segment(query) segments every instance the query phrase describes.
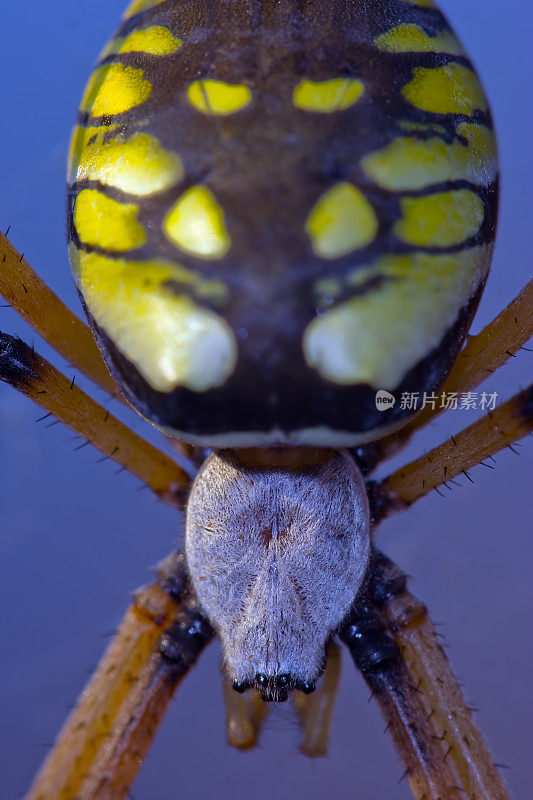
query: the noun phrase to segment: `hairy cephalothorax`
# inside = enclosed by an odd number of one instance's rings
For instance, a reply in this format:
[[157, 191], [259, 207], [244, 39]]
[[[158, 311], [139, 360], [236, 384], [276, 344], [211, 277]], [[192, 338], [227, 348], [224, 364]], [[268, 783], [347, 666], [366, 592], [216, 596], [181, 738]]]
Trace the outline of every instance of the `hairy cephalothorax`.
[[193, 484], [187, 512], [187, 559], [196, 594], [222, 639], [226, 667], [237, 691], [256, 685], [264, 699], [286, 700], [288, 688], [312, 691], [325, 663], [325, 645], [352, 605], [367, 569], [370, 552], [370, 530], [368, 502], [362, 476], [348, 452], [335, 452], [323, 463], [305, 467], [253, 467], [242, 462], [234, 452], [223, 452], [210, 455]]

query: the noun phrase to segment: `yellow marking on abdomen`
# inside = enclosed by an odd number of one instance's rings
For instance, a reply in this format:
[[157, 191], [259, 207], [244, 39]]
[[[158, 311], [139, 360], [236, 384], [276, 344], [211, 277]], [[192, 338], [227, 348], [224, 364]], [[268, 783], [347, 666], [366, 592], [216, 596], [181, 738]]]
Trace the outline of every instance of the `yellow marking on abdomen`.
[[166, 190], [183, 178], [183, 167], [178, 155], [164, 150], [157, 139], [146, 133], [135, 133], [128, 140], [112, 139], [104, 144], [99, 138], [92, 144], [87, 143], [81, 154], [75, 179], [79, 181], [85, 179], [96, 180], [125, 192], [142, 196], [146, 196]]
[[169, 29], [163, 26], [153, 26], [143, 29], [134, 31], [121, 41], [118, 50], [119, 53], [135, 52], [142, 52], [154, 55], [168, 55], [177, 51], [183, 44], [181, 40], [173, 35]]
[[496, 143], [492, 132], [486, 126], [473, 123], [461, 123], [457, 128], [457, 134], [469, 140], [466, 145], [459, 141], [448, 144], [441, 138], [418, 139], [409, 137], [393, 139], [385, 148], [365, 156], [360, 162], [365, 173], [376, 183], [383, 188], [393, 191], [407, 191], [420, 189], [433, 184], [464, 179], [480, 185], [487, 185], [496, 177], [497, 161]]
[[89, 81], [82, 103], [82, 109], [88, 112], [95, 117], [119, 114], [130, 110], [146, 101], [152, 92], [152, 84], [144, 78], [143, 70], [118, 64], [112, 64], [101, 67], [97, 70]]
[[337, 78], [328, 80], [316, 82], [309, 80], [304, 80], [295, 87], [293, 94], [293, 102], [295, 106], [303, 110], [322, 113], [329, 113], [341, 110], [345, 110], [354, 105], [364, 93], [364, 85], [361, 80], [349, 78]]
[[443, 29], [434, 36], [429, 36], [420, 26], [413, 24], [400, 24], [375, 38], [374, 43], [379, 49], [394, 53], [411, 52], [440, 52], [457, 55], [462, 53], [463, 49], [459, 41], [451, 31]]
[[476, 234], [484, 218], [484, 205], [478, 195], [468, 189], [461, 189], [414, 198], [405, 197], [400, 200], [402, 217], [394, 226], [393, 231], [397, 238], [408, 244], [427, 247], [447, 247], [460, 244]]
[[93, 189], [83, 189], [76, 199], [74, 214], [74, 223], [80, 239], [84, 244], [94, 246], [113, 251], [126, 251], [134, 249], [142, 245], [146, 240], [144, 229], [137, 219], [139, 209], [137, 205], [120, 203]]
[[444, 335], [475, 291], [488, 269], [489, 259], [488, 247], [484, 246], [453, 254], [433, 255], [417, 252], [402, 256], [392, 255], [383, 256], [365, 270], [365, 277], [382, 276], [389, 279], [373, 291], [355, 297], [314, 319], [306, 329], [303, 341], [304, 356], [308, 364], [327, 380], [343, 385], [366, 383], [377, 389], [393, 390], [413, 367], [439, 345]]
[[487, 101], [478, 78], [473, 71], [462, 65], [453, 62], [439, 68], [430, 68], [418, 67], [414, 69], [412, 80], [402, 88], [402, 93], [408, 102], [419, 109], [430, 112], [443, 114], [448, 113], [466, 114], [471, 115], [475, 110], [487, 110]]
[[166, 261], [140, 262], [109, 258], [95, 253], [87, 253], [71, 248], [71, 261], [79, 286], [89, 310], [94, 319], [155, 390], [167, 393], [180, 386], [199, 392], [222, 385], [234, 370], [237, 358], [237, 347], [235, 337], [231, 329], [222, 317], [208, 309], [200, 306], [186, 296], [178, 294], [166, 283], [173, 280], [180, 281], [183, 277], [183, 269]]
[[224, 223], [224, 215], [213, 194], [207, 187], [199, 185], [190, 188], [181, 196], [171, 209], [164, 220], [163, 227], [168, 238], [183, 251], [205, 259], [218, 259], [223, 257], [230, 248], [231, 242]]
[[[73, 130], [70, 143], [68, 156], [69, 182], [74, 182], [76, 178], [76, 171], [80, 160], [83, 156], [87, 147], [98, 147], [102, 146], [105, 135], [108, 131], [115, 130], [117, 126], [113, 125], [104, 125], [97, 127], [91, 126], [87, 127], [76, 125]], [[91, 146], [88, 142], [92, 140]]]
[[340, 182], [323, 194], [318, 200], [309, 215], [305, 225], [305, 229], [311, 240], [314, 252], [324, 258], [331, 259], [339, 257], [367, 245], [375, 238], [378, 227], [377, 217], [370, 203], [356, 187], [346, 182]]
[[218, 115], [225, 115], [234, 113], [243, 109], [251, 102], [252, 95], [250, 90], [245, 84], [231, 84], [218, 80], [206, 79], [193, 82], [188, 88], [187, 95], [190, 103], [197, 109], [203, 113]]
[[164, 1], [165, 0], [134, 0], [128, 7], [125, 12], [123, 16], [124, 19], [128, 19], [136, 14], [140, 13], [153, 7]]

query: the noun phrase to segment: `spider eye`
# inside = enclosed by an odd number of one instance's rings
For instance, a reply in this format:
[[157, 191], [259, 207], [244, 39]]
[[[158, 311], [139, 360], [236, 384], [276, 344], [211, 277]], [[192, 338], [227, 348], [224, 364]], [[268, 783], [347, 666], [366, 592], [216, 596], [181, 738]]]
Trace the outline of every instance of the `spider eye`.
[[298, 682], [295, 688], [305, 694], [309, 694], [313, 693], [316, 689], [316, 684], [313, 682]]
[[248, 681], [242, 681], [234, 680], [232, 686], [235, 691], [241, 694], [245, 692], [247, 689], [251, 688], [251, 683]]

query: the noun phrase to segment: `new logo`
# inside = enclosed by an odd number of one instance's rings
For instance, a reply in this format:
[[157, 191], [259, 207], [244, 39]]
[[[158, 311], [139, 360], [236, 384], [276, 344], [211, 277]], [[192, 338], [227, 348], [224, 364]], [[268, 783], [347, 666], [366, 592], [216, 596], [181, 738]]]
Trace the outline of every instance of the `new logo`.
[[396, 402], [394, 395], [384, 390], [377, 391], [375, 400], [376, 404], [376, 408], [381, 411], [385, 411], [389, 409], [389, 408], [393, 408]]

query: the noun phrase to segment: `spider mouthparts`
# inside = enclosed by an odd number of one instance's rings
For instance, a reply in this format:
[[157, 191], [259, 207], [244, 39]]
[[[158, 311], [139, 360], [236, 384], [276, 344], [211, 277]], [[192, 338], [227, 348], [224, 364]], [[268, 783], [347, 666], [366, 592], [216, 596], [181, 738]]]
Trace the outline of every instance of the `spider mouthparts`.
[[288, 694], [287, 690], [283, 689], [279, 689], [273, 688], [265, 691], [261, 691], [261, 700], [264, 702], [284, 702], [288, 700]]

